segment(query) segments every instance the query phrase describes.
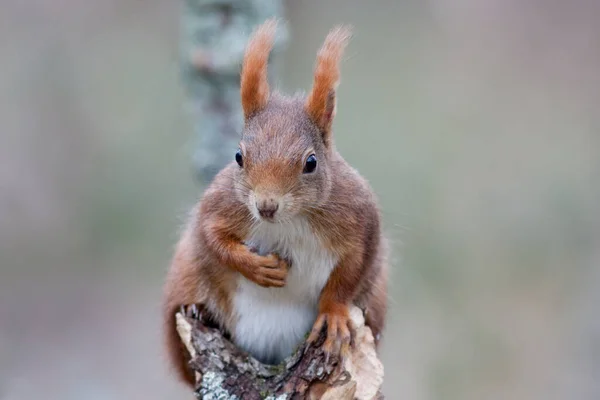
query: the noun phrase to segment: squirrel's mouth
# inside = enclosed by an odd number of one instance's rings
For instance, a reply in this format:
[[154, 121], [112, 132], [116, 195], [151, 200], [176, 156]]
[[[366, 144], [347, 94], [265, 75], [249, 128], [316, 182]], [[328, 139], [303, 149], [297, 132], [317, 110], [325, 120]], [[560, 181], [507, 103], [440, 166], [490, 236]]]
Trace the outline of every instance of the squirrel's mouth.
[[279, 217], [280, 216], [275, 213], [270, 214], [262, 213], [255, 207], [257, 206], [252, 206], [251, 205], [250, 210], [254, 217], [256, 221], [261, 223], [265, 222], [274, 224], [278, 222], [279, 220], [278, 216]]
[[261, 216], [260, 219], [262, 221], [274, 224], [278, 222], [278, 219], [275, 218], [275, 216], [265, 217], [266, 216]]

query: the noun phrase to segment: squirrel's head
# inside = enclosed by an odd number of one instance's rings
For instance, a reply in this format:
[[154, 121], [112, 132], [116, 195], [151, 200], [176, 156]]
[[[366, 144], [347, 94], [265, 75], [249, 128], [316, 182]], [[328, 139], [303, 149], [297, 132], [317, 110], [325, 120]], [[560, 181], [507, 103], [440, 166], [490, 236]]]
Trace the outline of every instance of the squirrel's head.
[[235, 175], [236, 192], [255, 218], [272, 222], [285, 221], [299, 213], [314, 212], [328, 199], [331, 189], [331, 176], [330, 165], [333, 153], [332, 124], [336, 109], [336, 90], [339, 80], [339, 64], [350, 35], [348, 27], [338, 27], [330, 31], [318, 54], [312, 90], [308, 96], [288, 97], [270, 90], [267, 77], [267, 65], [274, 39], [277, 21], [270, 19], [258, 27], [252, 35], [246, 49], [241, 76], [241, 98], [245, 123], [238, 151], [233, 155], [237, 164]]

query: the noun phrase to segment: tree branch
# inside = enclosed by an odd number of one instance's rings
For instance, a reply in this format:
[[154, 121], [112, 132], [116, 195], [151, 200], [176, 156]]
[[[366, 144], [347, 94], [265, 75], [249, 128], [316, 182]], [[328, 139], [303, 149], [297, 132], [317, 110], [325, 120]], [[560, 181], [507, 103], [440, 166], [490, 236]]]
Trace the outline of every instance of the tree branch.
[[364, 323], [364, 318], [360, 309], [354, 307], [351, 311], [351, 318], [356, 328], [354, 343], [349, 356], [342, 365], [336, 357], [328, 361], [321, 347], [325, 337], [324, 331], [314, 346], [308, 346], [304, 343], [289, 357], [277, 366], [264, 365], [237, 347], [229, 340], [210, 321], [201, 311], [197, 319], [177, 313], [177, 328], [180, 336], [192, 358], [190, 365], [196, 373], [196, 388], [195, 393], [198, 398], [257, 400], [261, 399], [276, 400], [306, 399], [337, 400], [383, 400], [381, 389], [384, 373], [383, 366], [377, 356], [371, 331]]

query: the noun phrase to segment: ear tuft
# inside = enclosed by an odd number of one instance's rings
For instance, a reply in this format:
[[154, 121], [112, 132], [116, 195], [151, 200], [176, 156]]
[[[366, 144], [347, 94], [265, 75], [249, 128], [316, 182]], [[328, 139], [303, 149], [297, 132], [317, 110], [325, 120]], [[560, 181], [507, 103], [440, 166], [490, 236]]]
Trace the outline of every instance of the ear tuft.
[[270, 91], [268, 81], [267, 69], [269, 56], [272, 49], [278, 22], [276, 18], [270, 18], [256, 28], [252, 34], [247, 45], [244, 57], [241, 76], [241, 100], [245, 118], [247, 119], [253, 114], [266, 106], [269, 98]]
[[317, 56], [317, 60], [314, 75], [313, 87], [305, 105], [305, 109], [323, 134], [323, 139], [326, 145], [329, 145], [331, 138], [331, 127], [336, 110], [336, 90], [339, 83], [340, 76], [339, 65], [345, 49], [351, 37], [351, 26], [337, 26], [329, 32]]

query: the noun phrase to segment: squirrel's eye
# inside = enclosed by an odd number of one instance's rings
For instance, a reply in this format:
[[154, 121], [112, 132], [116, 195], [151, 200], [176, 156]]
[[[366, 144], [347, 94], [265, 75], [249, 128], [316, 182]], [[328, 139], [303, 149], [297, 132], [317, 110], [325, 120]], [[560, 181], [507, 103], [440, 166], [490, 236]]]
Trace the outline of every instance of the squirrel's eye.
[[317, 164], [317, 160], [315, 155], [311, 154], [306, 160], [304, 168], [303, 173], [312, 173], [316, 168]]
[[240, 149], [238, 149], [235, 155], [235, 159], [237, 163], [240, 167], [243, 167], [243, 159], [242, 154]]

